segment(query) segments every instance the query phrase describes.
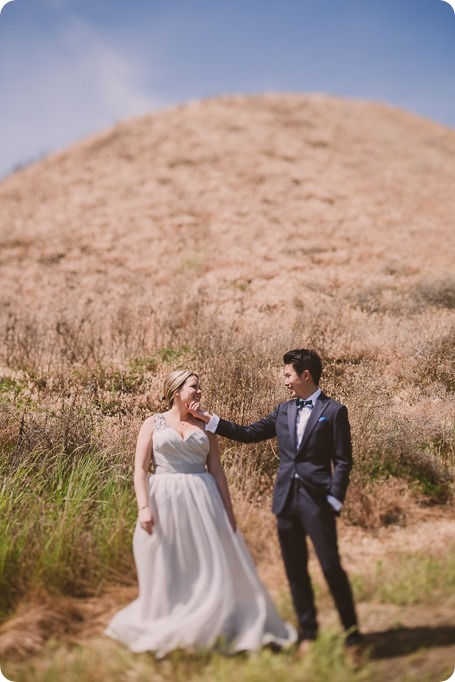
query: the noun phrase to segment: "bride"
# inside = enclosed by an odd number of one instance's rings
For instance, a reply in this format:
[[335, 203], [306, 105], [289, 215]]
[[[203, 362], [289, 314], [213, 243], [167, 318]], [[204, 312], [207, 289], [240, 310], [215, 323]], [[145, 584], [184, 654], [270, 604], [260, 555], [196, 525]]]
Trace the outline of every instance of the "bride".
[[[194, 401], [200, 402], [201, 392], [198, 376], [191, 371], [175, 371], [168, 376], [164, 385], [164, 393], [169, 405], [169, 410], [146, 419], [139, 432], [136, 448], [134, 482], [138, 508], [138, 518], [133, 537], [133, 548], [138, 577], [138, 598], [114, 615], [104, 633], [136, 652], [150, 651], [160, 658], [176, 648], [210, 648], [221, 644], [226, 652], [256, 650], [267, 644], [289, 646], [297, 640], [295, 629], [281, 620], [265, 588], [259, 579], [255, 566], [241, 535], [237, 529], [226, 479], [221, 463], [216, 435], [204, 431], [205, 424], [188, 413], [188, 405]], [[149, 477], [148, 472], [152, 459], [155, 473]]]

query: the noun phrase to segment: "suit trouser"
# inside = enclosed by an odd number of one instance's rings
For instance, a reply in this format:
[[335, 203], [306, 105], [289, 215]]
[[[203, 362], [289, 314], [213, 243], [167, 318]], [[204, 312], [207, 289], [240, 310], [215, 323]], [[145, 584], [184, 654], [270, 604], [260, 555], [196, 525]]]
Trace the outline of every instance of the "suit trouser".
[[294, 479], [283, 511], [277, 517], [277, 525], [282, 554], [298, 621], [300, 639], [315, 639], [318, 629], [314, 595], [308, 570], [308, 558], [307, 535], [311, 539], [344, 628], [347, 632], [346, 644], [354, 644], [360, 638], [351, 588], [346, 574], [341, 565], [338, 548], [335, 513], [326, 498], [326, 492], [320, 492], [315, 489], [310, 491], [300, 479]]

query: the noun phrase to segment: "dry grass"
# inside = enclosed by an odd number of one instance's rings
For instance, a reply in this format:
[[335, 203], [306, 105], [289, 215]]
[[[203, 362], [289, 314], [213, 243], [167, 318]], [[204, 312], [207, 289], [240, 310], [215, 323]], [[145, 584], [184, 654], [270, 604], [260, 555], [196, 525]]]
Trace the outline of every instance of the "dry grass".
[[[270, 95], [199, 101], [126, 123], [20, 171], [0, 183], [0, 257], [3, 263], [0, 296], [0, 456], [3, 515], [1, 573], [4, 615], [46, 582], [61, 599], [72, 594], [93, 594], [113, 580], [134, 580], [129, 543], [134, 507], [131, 480], [133, 451], [138, 427], [146, 415], [162, 410], [161, 385], [166, 372], [177, 367], [193, 367], [202, 377], [205, 404], [222, 415], [245, 423], [266, 414], [285, 397], [280, 376], [282, 352], [297, 346], [315, 347], [325, 360], [323, 390], [348, 405], [353, 432], [355, 467], [343, 517], [352, 527], [372, 532], [405, 525], [417, 512], [425, 515], [432, 505], [452, 504], [454, 470], [455, 314], [453, 300], [455, 133], [443, 127], [388, 107], [319, 96]], [[277, 459], [275, 443], [239, 447], [223, 441], [223, 456], [242, 530], [276, 597], [285, 587], [269, 506]], [[101, 520], [119, 507], [123, 510], [116, 545]], [[68, 509], [52, 552], [42, 553], [42, 547], [62, 509]], [[79, 490], [72, 508], [61, 493], [70, 483]]]
[[239, 656], [227, 658], [213, 652], [204, 652], [190, 656], [178, 650], [163, 661], [157, 661], [147, 654], [134, 654], [117, 646], [97, 638], [82, 647], [60, 647], [53, 641], [49, 642], [41, 658], [28, 660], [21, 665], [8, 664], [4, 671], [18, 682], [58, 682], [63, 679], [73, 682], [96, 682], [101, 679], [108, 679], [117, 682], [127, 679], [137, 682], [227, 682], [234, 678], [240, 682], [259, 682], [265, 679], [272, 679], [276, 682], [301, 682], [304, 678], [316, 682], [324, 682], [329, 674], [333, 682], [364, 682], [372, 679], [367, 666], [357, 673], [351, 671], [343, 659], [341, 639], [332, 632], [324, 634], [317, 643], [310, 657], [297, 664], [290, 655], [274, 653], [266, 649], [254, 657]]
[[[150, 344], [140, 344], [137, 338], [146, 338], [142, 326], [135, 328], [132, 319], [103, 319], [105, 338], [96, 327], [96, 321], [76, 320], [46, 327], [28, 318], [25, 325], [19, 320], [10, 321], [10, 330], [5, 342], [5, 359], [10, 365], [3, 379], [0, 418], [2, 434], [1, 472], [3, 483], [0, 566], [1, 608], [5, 615], [33, 588], [48, 586], [53, 592], [83, 596], [94, 593], [122, 572], [126, 579], [135, 580], [129, 543], [135, 510], [132, 487], [132, 458], [137, 430], [146, 415], [164, 409], [160, 397], [162, 380], [172, 367], [193, 367], [201, 376], [206, 403], [217, 412], [246, 423], [269, 411], [284, 397], [278, 358], [301, 331], [262, 337], [231, 332], [201, 313], [187, 320], [184, 307], [180, 318], [166, 311], [159, 320], [151, 318]], [[446, 405], [443, 414], [429, 413], [425, 396], [430, 388], [420, 385], [421, 400], [408, 404], [393, 395], [394, 375], [385, 381], [386, 363], [398, 363], [397, 356], [382, 357], [360, 349], [346, 328], [318, 320], [304, 329], [310, 346], [318, 336], [319, 348], [326, 362], [325, 388], [348, 405], [352, 421], [356, 465], [344, 515], [351, 524], [373, 529], [395, 524], [405, 526], [416, 505], [446, 503], [451, 497], [454, 460], [452, 423], [448, 418], [454, 406]], [[224, 442], [223, 459], [244, 533], [258, 564], [278, 554], [272, 518], [268, 512], [278, 457], [274, 440], [251, 447]], [[33, 347], [23, 341], [33, 337]], [[447, 389], [438, 382], [440, 392]]]

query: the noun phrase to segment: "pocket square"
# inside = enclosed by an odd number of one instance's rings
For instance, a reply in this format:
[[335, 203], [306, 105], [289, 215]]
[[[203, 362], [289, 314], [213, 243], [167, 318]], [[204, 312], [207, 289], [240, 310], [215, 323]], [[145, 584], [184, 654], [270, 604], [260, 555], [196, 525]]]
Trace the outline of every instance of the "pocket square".
[[321, 416], [323, 417], [320, 417], [318, 421], [321, 422], [326, 422], [328, 421], [327, 417]]

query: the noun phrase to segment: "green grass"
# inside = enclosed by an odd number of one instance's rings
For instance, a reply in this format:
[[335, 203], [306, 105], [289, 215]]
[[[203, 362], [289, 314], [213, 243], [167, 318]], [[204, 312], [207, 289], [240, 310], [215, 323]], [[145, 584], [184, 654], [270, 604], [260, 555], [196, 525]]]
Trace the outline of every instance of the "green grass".
[[106, 452], [74, 452], [69, 455], [62, 452], [53, 453], [37, 451], [15, 464], [13, 455], [2, 455], [0, 462], [0, 473], [2, 484], [0, 491], [0, 613], [5, 616], [32, 586], [77, 596], [90, 593], [106, 581], [113, 573], [121, 571], [128, 575], [132, 574], [131, 536], [136, 516], [131, 478], [124, 473], [121, 466]]
[[430, 603], [446, 603], [451, 594], [455, 607], [455, 547], [448, 548], [444, 556], [436, 557], [422, 553], [401, 553], [394, 555], [390, 560], [377, 562], [373, 576], [352, 576], [352, 583], [355, 596], [358, 601], [375, 601], [402, 606]]
[[269, 682], [343, 682], [366, 681], [370, 679], [368, 663], [355, 673], [345, 663], [342, 650], [342, 638], [327, 631], [318, 639], [313, 650], [304, 661], [296, 662], [291, 653], [275, 653], [264, 649], [259, 654], [228, 657], [212, 652], [200, 653], [192, 655], [177, 651], [159, 662], [150, 654], [133, 654], [128, 650], [105, 639], [98, 638], [85, 645], [72, 647], [63, 647], [54, 641], [49, 642], [40, 658], [19, 663], [9, 663], [3, 667], [4, 674], [17, 682], [86, 682], [98, 682], [104, 680], [119, 682], [126, 680], [134, 682], [233, 682]]

